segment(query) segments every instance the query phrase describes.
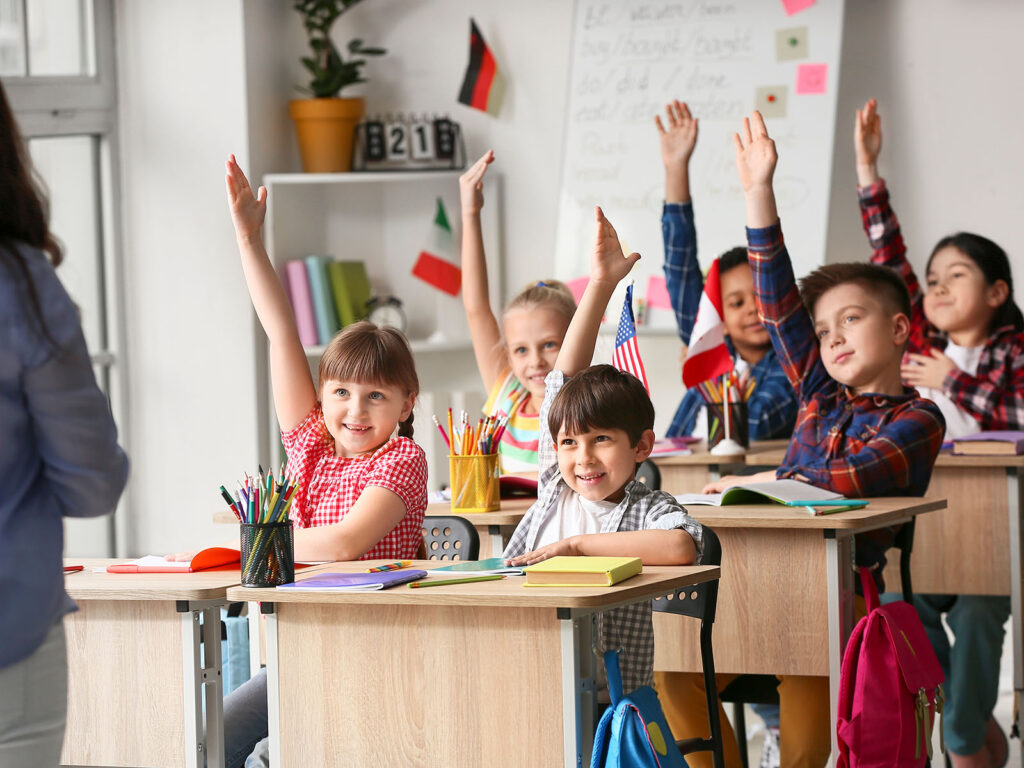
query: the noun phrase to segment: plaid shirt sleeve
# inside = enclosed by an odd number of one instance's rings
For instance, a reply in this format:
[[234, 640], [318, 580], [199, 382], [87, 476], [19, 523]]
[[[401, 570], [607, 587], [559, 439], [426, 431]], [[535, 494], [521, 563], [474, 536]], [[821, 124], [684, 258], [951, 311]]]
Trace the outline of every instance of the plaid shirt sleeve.
[[318, 401], [302, 422], [291, 430], [282, 433], [282, 441], [287, 457], [287, 469], [289, 476], [298, 481], [293, 501], [290, 517], [301, 527], [309, 527], [311, 512], [308, 503], [308, 486], [315, 469], [321, 458], [332, 450], [332, 442], [324, 421], [321, 406]]
[[958, 405], [979, 421], [983, 430], [1024, 430], [1024, 333], [1008, 330], [995, 339], [984, 353], [992, 358], [992, 364], [986, 372], [973, 376], [957, 368], [946, 376], [941, 390]]
[[666, 279], [666, 285], [676, 318], [678, 333], [684, 344], [689, 344], [703, 288], [703, 278], [698, 261], [696, 235], [692, 203], [664, 203], [662, 218], [662, 231], [665, 255], [663, 267]]
[[788, 474], [805, 476], [811, 484], [852, 497], [863, 497], [893, 495], [923, 495], [927, 489], [935, 460], [941, 448], [945, 424], [938, 407], [930, 401], [916, 398], [894, 411], [892, 418], [886, 423], [855, 452], [847, 452], [835, 457], [817, 459], [811, 458]]
[[911, 300], [911, 326], [906, 351], [915, 353], [924, 351], [930, 348], [928, 337], [933, 334], [923, 310], [923, 290], [906, 256], [906, 249], [897, 218], [889, 203], [889, 194], [884, 180], [880, 179], [872, 185], [858, 188], [862, 222], [873, 251], [871, 259], [872, 263], [892, 268], [900, 274], [906, 284]]
[[813, 392], [830, 381], [821, 362], [819, 349], [811, 319], [800, 298], [791, 262], [782, 237], [781, 222], [771, 226], [757, 229], [747, 228], [748, 260], [753, 274], [757, 307], [760, 318], [769, 334], [781, 367], [799, 400], [803, 401]]
[[757, 440], [788, 437], [792, 434], [799, 407], [795, 392], [780, 364], [774, 350], [769, 350], [762, 359], [753, 367], [752, 374], [757, 382], [748, 404], [749, 432], [750, 439]]

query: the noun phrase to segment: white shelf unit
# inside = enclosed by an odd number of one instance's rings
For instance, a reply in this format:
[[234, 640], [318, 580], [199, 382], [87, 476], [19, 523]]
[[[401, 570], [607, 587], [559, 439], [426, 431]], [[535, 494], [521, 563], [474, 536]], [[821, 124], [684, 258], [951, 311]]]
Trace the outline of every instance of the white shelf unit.
[[[459, 264], [460, 208], [458, 180], [461, 171], [409, 172], [322, 174], [269, 174], [262, 180], [269, 193], [265, 228], [266, 248], [279, 275], [286, 282], [285, 263], [313, 254], [328, 254], [340, 260], [360, 260], [365, 263], [374, 295], [394, 295], [401, 300], [422, 391], [415, 410], [415, 439], [427, 452], [430, 489], [435, 489], [448, 480], [446, 451], [430, 416], [451, 407], [478, 413], [485, 396], [473, 354], [461, 296], [449, 297], [411, 274], [420, 251], [428, 251]], [[504, 306], [503, 263], [501, 256], [501, 175], [489, 172], [484, 185], [485, 205], [481, 213], [487, 259], [491, 305], [496, 308]], [[266, 344], [259, 344], [257, 355], [258, 379], [261, 390], [257, 395], [261, 440], [258, 453], [264, 464], [277, 466], [281, 460], [280, 435], [271, 397]], [[439, 196], [454, 232], [449, 253], [438, 253], [434, 220]], [[314, 378], [324, 346], [307, 347], [306, 352]]]

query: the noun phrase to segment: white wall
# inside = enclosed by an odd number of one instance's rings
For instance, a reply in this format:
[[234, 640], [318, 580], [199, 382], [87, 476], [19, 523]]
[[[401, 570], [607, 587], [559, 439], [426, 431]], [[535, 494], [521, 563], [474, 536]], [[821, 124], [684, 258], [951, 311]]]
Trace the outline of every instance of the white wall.
[[[256, 174], [299, 169], [286, 110], [304, 76], [299, 60], [306, 46], [298, 15], [285, 3], [268, 0], [169, 3], [135, 0], [118, 4], [120, 98], [122, 111], [132, 424], [132, 507], [138, 527], [134, 551], [165, 551], [217, 540], [220, 533], [207, 522], [217, 504], [216, 487], [253, 463], [256, 454], [254, 358], [262, 344], [242, 281], [223, 195], [223, 158], [232, 150]], [[883, 163], [915, 265], [921, 267], [932, 244], [943, 234], [961, 228], [979, 231], [1007, 247], [1022, 282], [1024, 262], [1010, 230], [1024, 201], [1014, 141], [1024, 123], [1015, 32], [1024, 28], [1024, 5], [995, 0], [847, 0], [827, 257], [831, 261], [868, 257], [857, 211], [851, 146], [853, 109], [871, 95], [879, 98], [886, 125]], [[370, 111], [447, 111], [464, 126], [471, 158], [493, 146], [504, 178], [505, 283], [510, 292], [548, 272], [554, 240], [572, 7], [570, 0], [480, 4], [464, 0], [375, 0], [356, 6], [335, 25], [338, 43], [357, 36], [390, 49], [387, 56], [369, 61], [363, 87]], [[468, 54], [468, 18], [473, 14], [508, 81], [504, 109], [496, 118], [455, 103]], [[653, 385], [659, 426], [666, 424], [678, 400], [678, 342], [673, 338], [644, 337], [640, 343]]]

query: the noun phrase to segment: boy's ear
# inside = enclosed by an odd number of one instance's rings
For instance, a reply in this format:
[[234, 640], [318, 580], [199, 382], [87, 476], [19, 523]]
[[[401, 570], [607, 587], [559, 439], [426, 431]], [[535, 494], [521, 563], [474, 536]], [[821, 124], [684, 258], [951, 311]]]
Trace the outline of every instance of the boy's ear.
[[997, 308], [1007, 301], [1009, 294], [1009, 287], [1005, 280], [1000, 279], [986, 287], [986, 304], [993, 308]]
[[643, 431], [637, 444], [634, 448], [636, 464], [647, 459], [652, 452], [655, 439], [655, 435], [654, 431], [649, 429]]
[[906, 344], [909, 337], [910, 329], [910, 321], [906, 314], [902, 313], [897, 313], [893, 318], [893, 337], [894, 345], [901, 347]]

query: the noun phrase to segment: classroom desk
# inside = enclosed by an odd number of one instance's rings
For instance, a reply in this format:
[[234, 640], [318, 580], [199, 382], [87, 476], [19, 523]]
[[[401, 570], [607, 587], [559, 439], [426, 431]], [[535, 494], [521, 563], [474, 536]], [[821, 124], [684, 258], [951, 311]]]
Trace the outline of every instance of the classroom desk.
[[673, 494], [699, 493], [706, 484], [731, 471], [736, 467], [745, 465], [751, 458], [765, 452], [773, 452], [786, 447], [788, 439], [753, 441], [745, 454], [734, 456], [716, 456], [707, 451], [706, 440], [691, 444], [691, 454], [659, 457], [651, 457], [661, 473], [661, 489]]
[[[78, 604], [80, 610], [65, 617], [68, 657], [68, 700], [67, 725], [61, 763], [65, 765], [148, 766], [155, 768], [200, 768], [205, 765], [220, 768], [224, 765], [220, 614], [227, 587], [240, 584], [240, 570], [176, 574], [97, 574], [90, 571], [125, 559], [66, 559], [67, 564], [84, 564], [85, 570], [65, 575], [65, 590]], [[206, 652], [204, 665], [200, 643], [201, 632]], [[203, 690], [207, 696], [204, 717]]]
[[[872, 499], [867, 508], [814, 517], [781, 505], [688, 506], [689, 513], [716, 532], [722, 544], [723, 560], [714, 634], [715, 669], [722, 673], [790, 674], [829, 677], [831, 688], [831, 716], [834, 759], [837, 694], [843, 648], [853, 628], [854, 571], [851, 565], [853, 536], [861, 532], [910, 521], [914, 516], [946, 507], [944, 500], [894, 497]], [[655, 670], [701, 672], [698, 633], [683, 629], [678, 616], [655, 612]]]
[[[472, 514], [460, 513], [456, 515], [470, 521], [479, 534], [480, 538], [479, 559], [500, 556], [516, 527], [536, 498], [515, 498], [501, 500], [501, 509], [495, 512]], [[425, 517], [454, 515], [449, 502], [436, 502], [428, 505]], [[428, 518], [424, 524], [430, 523]]]
[[[1024, 488], [1021, 478], [1024, 473], [1024, 456], [960, 456], [944, 451], [937, 459], [925, 498], [945, 498], [950, 509], [949, 514], [921, 519], [915, 527], [911, 576], [913, 591], [922, 594], [960, 594], [1009, 595], [1011, 600], [1011, 624], [1013, 656], [1013, 685], [1018, 697], [1024, 697], [1024, 610], [1022, 554], [1024, 547]], [[779, 466], [785, 453], [783, 449], [748, 458], [748, 463], [767, 462], [769, 466]], [[887, 588], [894, 590], [900, 583], [898, 562], [892, 560], [885, 571]]]
[[[625, 583], [607, 588], [522, 588], [522, 577], [417, 590], [404, 586], [373, 592], [310, 592], [228, 589], [229, 600], [260, 598], [267, 616], [270, 759], [274, 766], [471, 765], [575, 766], [588, 763], [592, 746], [594, 705], [592, 621], [595, 612], [648, 599], [719, 577], [718, 567], [650, 567]], [[361, 571], [370, 563], [334, 563], [330, 570]], [[416, 562], [427, 569], [437, 562]], [[560, 696], [552, 684], [560, 679]]]

